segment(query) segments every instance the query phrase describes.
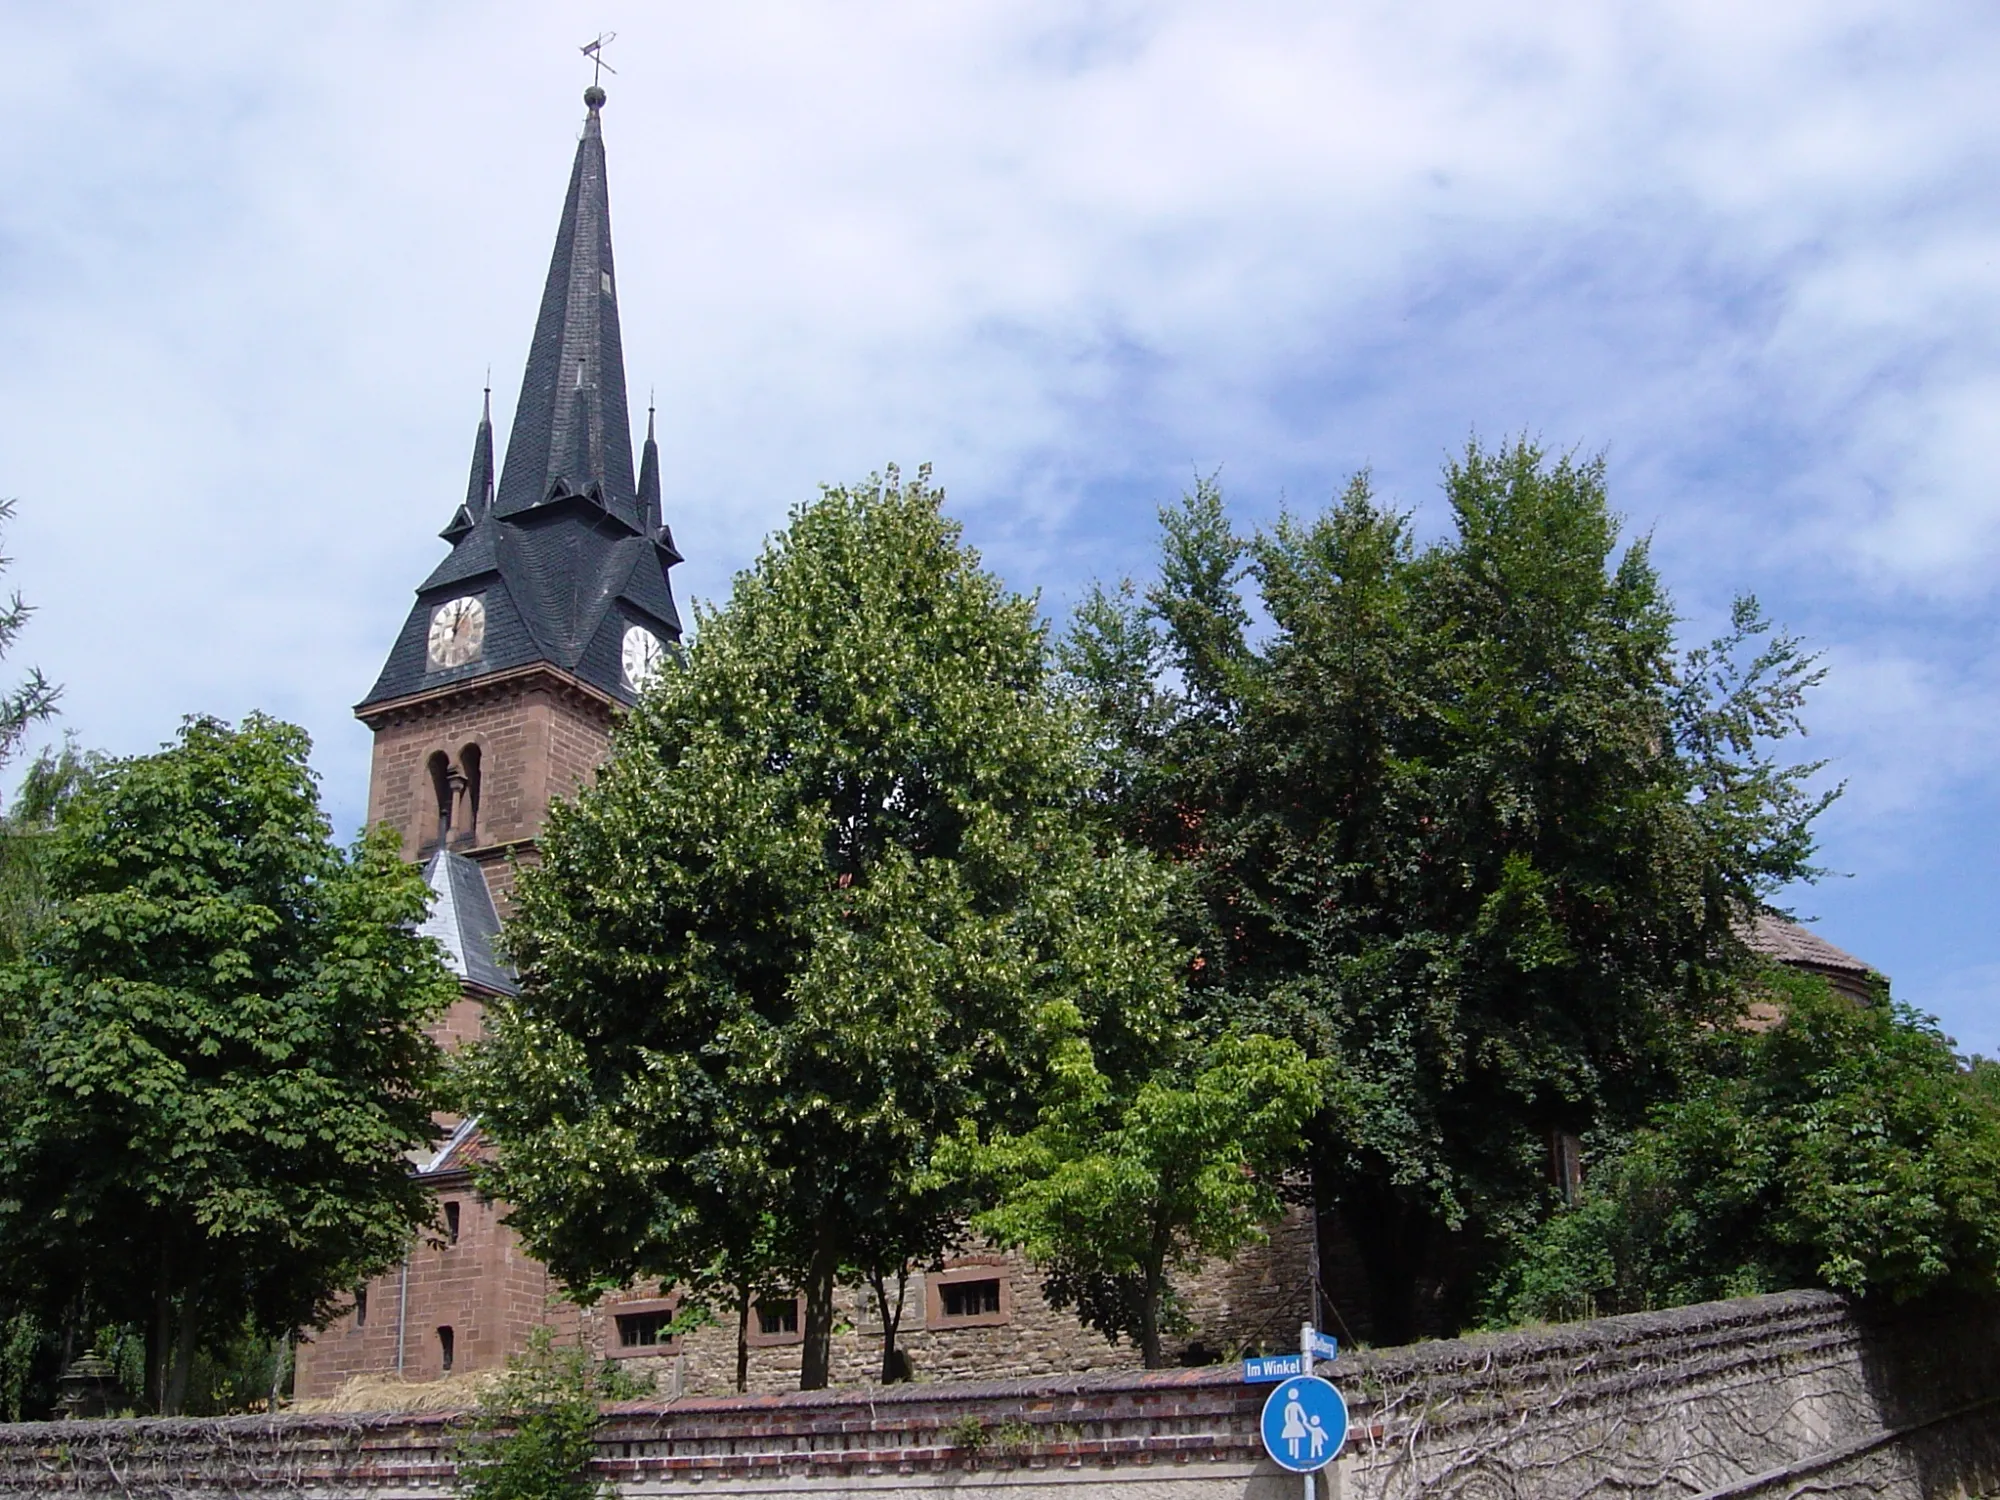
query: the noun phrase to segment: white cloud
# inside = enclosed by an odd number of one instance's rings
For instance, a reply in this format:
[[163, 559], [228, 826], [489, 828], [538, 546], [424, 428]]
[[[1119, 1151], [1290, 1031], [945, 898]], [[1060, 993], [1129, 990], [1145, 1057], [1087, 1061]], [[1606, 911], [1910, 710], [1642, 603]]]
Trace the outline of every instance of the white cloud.
[[240, 3], [161, 7], [107, 3], [0, 9], [0, 490], [21, 497], [14, 578], [43, 608], [24, 650], [68, 684], [71, 722], [92, 744], [142, 749], [188, 710], [266, 707], [309, 723], [342, 816], [358, 814], [367, 740], [346, 709], [367, 687], [457, 495], [487, 361], [504, 432], [579, 118], [576, 44], [604, 25], [620, 30], [606, 124], [631, 389], [657, 384], [683, 590], [712, 597], [813, 483], [930, 457], [995, 564], [1056, 602], [1087, 574], [1143, 566], [1152, 503], [1215, 463], [1253, 513], [1319, 499], [1363, 462], [1406, 501], [1431, 495], [1438, 458], [1473, 429], [1609, 447], [1616, 490], [1696, 615], [1748, 586], [1837, 652], [1824, 733], [1855, 789], [1833, 822], [1897, 860], [1921, 857], [1952, 799], [1983, 790], [2000, 487], [1987, 431], [2000, 389], [2000, 288], [1994, 268], [2000, 19], [1974, 4], [1344, 5], [749, 3], [707, 9], [370, 1], [312, 12]]

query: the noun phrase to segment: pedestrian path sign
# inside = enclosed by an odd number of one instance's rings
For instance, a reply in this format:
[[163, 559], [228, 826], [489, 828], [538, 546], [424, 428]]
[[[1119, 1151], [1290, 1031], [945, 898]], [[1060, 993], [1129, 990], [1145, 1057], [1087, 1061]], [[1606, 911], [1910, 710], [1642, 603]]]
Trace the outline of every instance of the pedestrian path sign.
[[1312, 1473], [1326, 1466], [1337, 1457], [1347, 1435], [1348, 1415], [1345, 1402], [1335, 1387], [1317, 1376], [1303, 1376], [1285, 1381], [1273, 1389], [1262, 1410], [1261, 1433], [1266, 1450], [1279, 1465], [1294, 1472]]

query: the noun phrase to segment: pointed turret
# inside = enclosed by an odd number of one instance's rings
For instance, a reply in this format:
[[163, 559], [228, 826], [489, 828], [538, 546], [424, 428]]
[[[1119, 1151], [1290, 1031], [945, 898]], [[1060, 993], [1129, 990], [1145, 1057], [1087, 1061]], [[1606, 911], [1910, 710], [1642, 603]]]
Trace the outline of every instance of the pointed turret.
[[649, 534], [656, 533], [662, 524], [658, 450], [655, 432], [655, 410], [649, 402], [646, 438], [643, 446], [637, 493], [641, 530]]
[[476, 432], [474, 450], [465, 500], [439, 535], [456, 546], [490, 510], [494, 491], [494, 466], [489, 385], [484, 394], [482, 416]]
[[465, 503], [469, 515], [475, 522], [483, 517], [494, 499], [495, 471], [491, 412], [491, 388], [488, 384], [483, 394], [482, 416], [477, 429]]
[[638, 521], [608, 205], [605, 155], [599, 115], [606, 95], [595, 86], [585, 92], [588, 113], [577, 152], [514, 419], [494, 511], [502, 517], [518, 513], [563, 494], [587, 494], [596, 485], [606, 509], [636, 527]]

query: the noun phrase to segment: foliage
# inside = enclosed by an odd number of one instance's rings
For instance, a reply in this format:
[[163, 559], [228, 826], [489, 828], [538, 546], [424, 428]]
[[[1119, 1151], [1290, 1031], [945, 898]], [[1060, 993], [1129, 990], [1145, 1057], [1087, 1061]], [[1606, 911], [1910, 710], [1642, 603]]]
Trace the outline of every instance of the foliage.
[[[1149, 591], [1100, 591], [1088, 599], [1062, 652], [1075, 694], [1098, 724], [1097, 788], [1104, 821], [1187, 869], [1179, 932], [1195, 949], [1190, 975], [1213, 1027], [1247, 1025], [1292, 1039], [1334, 1068], [1333, 1104], [1312, 1129], [1315, 1190], [1354, 1230], [1369, 1277], [1375, 1337], [1390, 1342], [1414, 1332], [1418, 1281], [1438, 1274], [1446, 1234], [1501, 1239], [1540, 1212], [1549, 1134], [1633, 1127], [1668, 1092], [1694, 1038], [1730, 1015], [1745, 954], [1733, 926], [1762, 893], [1811, 872], [1812, 765], [1786, 764], [1777, 753], [1820, 669], [1744, 600], [1719, 643], [1677, 655], [1672, 607], [1642, 540], [1621, 547], [1600, 463], [1552, 457], [1523, 441], [1490, 452], [1474, 443], [1444, 474], [1453, 532], [1427, 545], [1358, 478], [1331, 509], [1240, 538], [1212, 481], [1163, 513], [1161, 578]], [[1242, 589], [1253, 583], [1269, 632], [1252, 641]]]
[[[0, 765], [10, 759], [31, 726], [53, 716], [60, 689], [47, 681], [39, 670], [32, 670], [19, 686], [0, 694]], [[17, 592], [0, 604], [0, 658], [12, 649], [33, 611]], [[15, 510], [14, 499], [0, 499], [0, 526], [11, 520]], [[0, 556], [0, 571], [4, 571], [10, 560]]]
[[1627, 1147], [1596, 1170], [1583, 1203], [1523, 1236], [1488, 1296], [1488, 1316], [1501, 1321], [1639, 1309], [1764, 1290], [1813, 1286], [1898, 1302], [1943, 1289], [1989, 1294], [2000, 1290], [2000, 1108], [1980, 1067], [1960, 1063], [1932, 1020], [1898, 1004], [1856, 1005], [1811, 976], [1777, 972], [1767, 979], [1784, 1006], [1784, 1018], [1766, 1032], [1735, 1031], [1711, 1039], [1702, 1081], [1686, 1097], [1663, 1106]]
[[987, 1171], [1005, 1187], [1004, 1199], [973, 1221], [992, 1240], [1021, 1248], [1046, 1273], [1045, 1293], [1054, 1306], [1077, 1306], [1083, 1320], [1113, 1340], [1130, 1335], [1151, 1369], [1164, 1364], [1160, 1339], [1177, 1325], [1170, 1272], [1195, 1270], [1205, 1259], [1230, 1255], [1262, 1236], [1261, 1227], [1281, 1213], [1275, 1176], [1298, 1158], [1301, 1127], [1320, 1107], [1327, 1068], [1308, 1061], [1295, 1045], [1275, 1038], [1226, 1034], [1120, 1097], [1079, 1040], [1066, 1044], [1056, 1061], [1058, 1091], [1031, 1132], [995, 1141], [982, 1153]]
[[598, 1484], [588, 1474], [601, 1402], [645, 1396], [650, 1388], [611, 1361], [593, 1362], [579, 1346], [555, 1346], [550, 1328], [536, 1328], [524, 1353], [509, 1359], [507, 1373], [483, 1394], [470, 1436], [458, 1446], [456, 1492], [466, 1500], [591, 1500], [616, 1493], [611, 1486]]
[[405, 1169], [403, 1151], [436, 1135], [430, 1115], [438, 1053], [422, 1029], [457, 993], [432, 944], [414, 933], [428, 894], [391, 835], [375, 834], [344, 855], [330, 840], [299, 729], [254, 715], [238, 728], [193, 718], [160, 754], [91, 765], [48, 838], [43, 872], [51, 911], [26, 955], [0, 969], [0, 1262], [8, 1284], [37, 1286], [49, 1307], [90, 1307], [101, 1320], [147, 1329], [149, 1399], [169, 1412], [184, 1405], [199, 1347], [220, 1351], [247, 1322], [267, 1341], [325, 1322], [346, 1290], [393, 1261], [433, 1207]]
[[490, 1012], [492, 1040], [471, 1055], [467, 1086], [498, 1154], [489, 1182], [531, 1250], [576, 1288], [654, 1277], [665, 1283], [782, 1278], [806, 1294], [804, 1385], [824, 1384], [834, 1276], [845, 1266], [883, 1274], [938, 1253], [963, 1207], [956, 1187], [929, 1169], [941, 1138], [1031, 1125], [1050, 1056], [1080, 1036], [1112, 1072], [1147, 1057], [1173, 999], [1172, 954], [1158, 932], [1165, 878], [1145, 856], [1095, 842], [1075, 815], [1088, 775], [1076, 719], [1050, 689], [1034, 602], [1007, 594], [964, 545], [924, 474], [906, 485], [893, 473], [804, 505], [701, 628], [682, 668], [662, 674], [620, 727], [594, 786], [551, 814], [538, 866], [524, 871], [508, 940], [523, 992]]
[[66, 740], [61, 749], [45, 748], [28, 766], [13, 800], [0, 820], [0, 962], [18, 958], [30, 947], [33, 932], [49, 914], [45, 859], [53, 830], [65, 805], [87, 779], [98, 759]]

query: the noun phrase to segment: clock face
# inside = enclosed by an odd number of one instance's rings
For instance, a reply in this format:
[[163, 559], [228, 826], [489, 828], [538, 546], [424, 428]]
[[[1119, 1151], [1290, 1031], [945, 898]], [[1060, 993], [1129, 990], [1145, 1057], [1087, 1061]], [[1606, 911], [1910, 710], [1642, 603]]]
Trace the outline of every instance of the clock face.
[[428, 638], [428, 654], [431, 667], [440, 669], [460, 666], [478, 659], [482, 652], [485, 621], [483, 602], [478, 597], [463, 597], [441, 604], [432, 614]]
[[658, 637], [642, 626], [630, 625], [623, 636], [622, 667], [626, 683], [635, 690], [642, 690], [664, 663], [665, 647]]

